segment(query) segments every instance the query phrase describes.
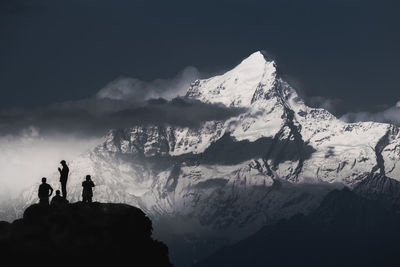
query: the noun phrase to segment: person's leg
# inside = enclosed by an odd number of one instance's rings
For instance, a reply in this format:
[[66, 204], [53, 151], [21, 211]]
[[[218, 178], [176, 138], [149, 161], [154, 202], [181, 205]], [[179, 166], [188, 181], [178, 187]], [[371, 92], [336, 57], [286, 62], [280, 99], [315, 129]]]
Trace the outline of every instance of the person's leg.
[[66, 182], [61, 182], [62, 195], [65, 200], [67, 196], [66, 186]]

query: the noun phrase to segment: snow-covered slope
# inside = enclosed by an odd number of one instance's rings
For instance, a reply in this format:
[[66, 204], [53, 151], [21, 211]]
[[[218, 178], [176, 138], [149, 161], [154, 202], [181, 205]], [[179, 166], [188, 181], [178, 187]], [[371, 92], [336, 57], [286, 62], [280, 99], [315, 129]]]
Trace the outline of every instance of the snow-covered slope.
[[145, 209], [152, 213], [174, 212], [182, 209], [188, 199], [193, 197], [190, 192], [195, 188], [208, 188], [210, 192], [221, 187], [225, 188], [239, 182], [248, 186], [258, 185], [266, 187], [272, 185], [274, 179], [286, 180], [293, 183], [314, 182], [342, 183], [349, 186], [356, 185], [365, 173], [381, 173], [398, 180], [400, 172], [400, 166], [396, 165], [400, 155], [399, 129], [393, 125], [370, 122], [354, 123], [350, 124], [340, 121], [327, 111], [306, 106], [294, 89], [277, 75], [275, 63], [265, 59], [261, 52], [256, 52], [241, 62], [238, 66], [222, 75], [203, 80], [194, 81], [185, 96], [209, 103], [221, 103], [227, 106], [248, 108], [246, 112], [237, 117], [224, 121], [210, 121], [197, 128], [185, 128], [166, 126], [136, 126], [129, 129], [113, 130], [104, 138], [104, 142], [90, 152], [71, 162], [71, 175], [69, 187], [74, 199], [79, 199], [80, 183], [85, 174], [91, 173], [98, 185], [96, 189], [96, 200], [123, 201], [146, 206]]
[[[172, 216], [183, 216], [195, 222], [192, 227], [221, 232], [234, 230], [239, 238], [267, 222], [301, 212], [306, 213], [316, 205], [336, 182], [352, 187], [369, 174], [377, 173], [396, 179], [400, 179], [400, 167], [397, 163], [400, 157], [399, 129], [392, 125], [372, 122], [348, 123], [341, 121], [325, 110], [308, 107], [292, 87], [277, 75], [275, 63], [265, 59], [261, 52], [256, 52], [241, 62], [238, 66], [222, 75], [203, 80], [194, 81], [188, 91], [186, 97], [209, 103], [221, 103], [226, 106], [247, 108], [245, 113], [225, 121], [209, 121], [196, 128], [164, 126], [137, 126], [127, 129], [112, 130], [96, 148], [70, 163], [70, 179], [68, 185], [71, 201], [80, 200], [81, 182], [86, 174], [91, 174], [96, 184], [95, 201], [124, 202], [141, 207], [154, 219]], [[22, 204], [36, 201], [36, 187], [23, 193]], [[194, 228], [184, 228], [181, 223], [179, 231], [193, 232]], [[54, 174], [53, 183], [57, 186], [57, 178]]]

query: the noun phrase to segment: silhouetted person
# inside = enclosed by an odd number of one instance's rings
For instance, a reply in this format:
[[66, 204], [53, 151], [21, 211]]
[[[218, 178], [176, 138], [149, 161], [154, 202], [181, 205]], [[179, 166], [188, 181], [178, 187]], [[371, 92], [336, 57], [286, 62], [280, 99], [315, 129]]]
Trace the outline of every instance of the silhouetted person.
[[49, 205], [49, 198], [52, 194], [53, 192], [53, 188], [48, 184], [46, 182], [47, 179], [44, 176], [42, 179], [42, 183], [39, 187], [38, 198], [39, 196], [39, 203], [45, 205]]
[[83, 183], [82, 181], [83, 193], [82, 191], [83, 202], [87, 202], [90, 203], [92, 202], [93, 192], [92, 188], [95, 186], [92, 180], [90, 175], [88, 175], [87, 174], [86, 179]]
[[53, 206], [61, 206], [66, 204], [67, 202], [60, 194], [60, 190], [56, 190], [56, 194], [52, 199], [50, 204]]
[[68, 165], [67, 167], [65, 160], [63, 160], [59, 163], [62, 165], [62, 169], [60, 168], [58, 168], [58, 170], [60, 173], [60, 178], [62, 194], [63, 198], [66, 199], [67, 195], [66, 185], [67, 183], [69, 171]]

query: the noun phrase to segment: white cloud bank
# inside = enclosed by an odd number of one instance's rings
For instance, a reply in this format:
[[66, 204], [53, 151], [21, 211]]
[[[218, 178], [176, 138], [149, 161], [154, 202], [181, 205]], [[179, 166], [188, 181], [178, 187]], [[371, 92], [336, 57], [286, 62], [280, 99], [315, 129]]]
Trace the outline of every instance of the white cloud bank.
[[398, 101], [395, 105], [382, 111], [376, 112], [354, 112], [348, 113], [342, 116], [340, 119], [347, 122], [368, 121], [381, 122], [386, 123], [390, 123], [396, 125], [400, 125], [400, 101]]
[[6, 136], [0, 137], [0, 201], [5, 198], [15, 195], [25, 188], [29, 187], [33, 183], [39, 182], [42, 177], [45, 177], [57, 171], [60, 160], [64, 159], [68, 162], [97, 144], [100, 140], [96, 138], [87, 138], [68, 136], [41, 137], [37, 129], [33, 127], [29, 127], [18, 136]]
[[[141, 119], [142, 114], [155, 113], [157, 118], [159, 113], [174, 114], [174, 102], [158, 105], [149, 105], [146, 101], [152, 98], [162, 98], [170, 100], [177, 96], [184, 95], [192, 82], [201, 76], [195, 67], [187, 67], [173, 78], [167, 79], [156, 79], [152, 81], [144, 81], [134, 78], [119, 78], [109, 83], [91, 98], [54, 104], [46, 107], [40, 107], [35, 109], [7, 110], [0, 110], [0, 200], [17, 194], [22, 190], [39, 181], [43, 177], [55, 172], [61, 159], [65, 159], [67, 163], [101, 142], [99, 136], [106, 132], [106, 127], [124, 127], [127, 120], [123, 115], [120, 119], [118, 112], [125, 109], [137, 116], [136, 123]], [[115, 116], [104, 120], [104, 115], [116, 114]], [[166, 111], [173, 109], [169, 113], [162, 110], [165, 105]], [[194, 103], [194, 107], [201, 109], [198, 104]]]
[[162, 98], [170, 100], [176, 97], [185, 95], [191, 83], [200, 77], [199, 71], [194, 67], [189, 66], [179, 73], [174, 78], [168, 79], [157, 79], [147, 82], [135, 78], [121, 77], [111, 82], [98, 92], [96, 96], [99, 98], [106, 98], [114, 100], [121, 100], [133, 102], [141, 102], [153, 98]]

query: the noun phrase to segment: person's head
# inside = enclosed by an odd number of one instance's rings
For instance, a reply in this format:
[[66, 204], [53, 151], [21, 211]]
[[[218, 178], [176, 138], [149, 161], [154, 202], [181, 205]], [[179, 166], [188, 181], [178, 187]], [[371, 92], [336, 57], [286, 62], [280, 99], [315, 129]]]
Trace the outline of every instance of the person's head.
[[86, 176], [86, 181], [90, 181], [91, 180], [91, 176], [89, 175]]
[[60, 196], [60, 190], [56, 190], [56, 195], [59, 196]]
[[42, 183], [46, 183], [47, 179], [44, 177], [41, 179]]
[[65, 164], [66, 166], [66, 161], [65, 160], [61, 160], [60, 163], [60, 164], [64, 166]]

